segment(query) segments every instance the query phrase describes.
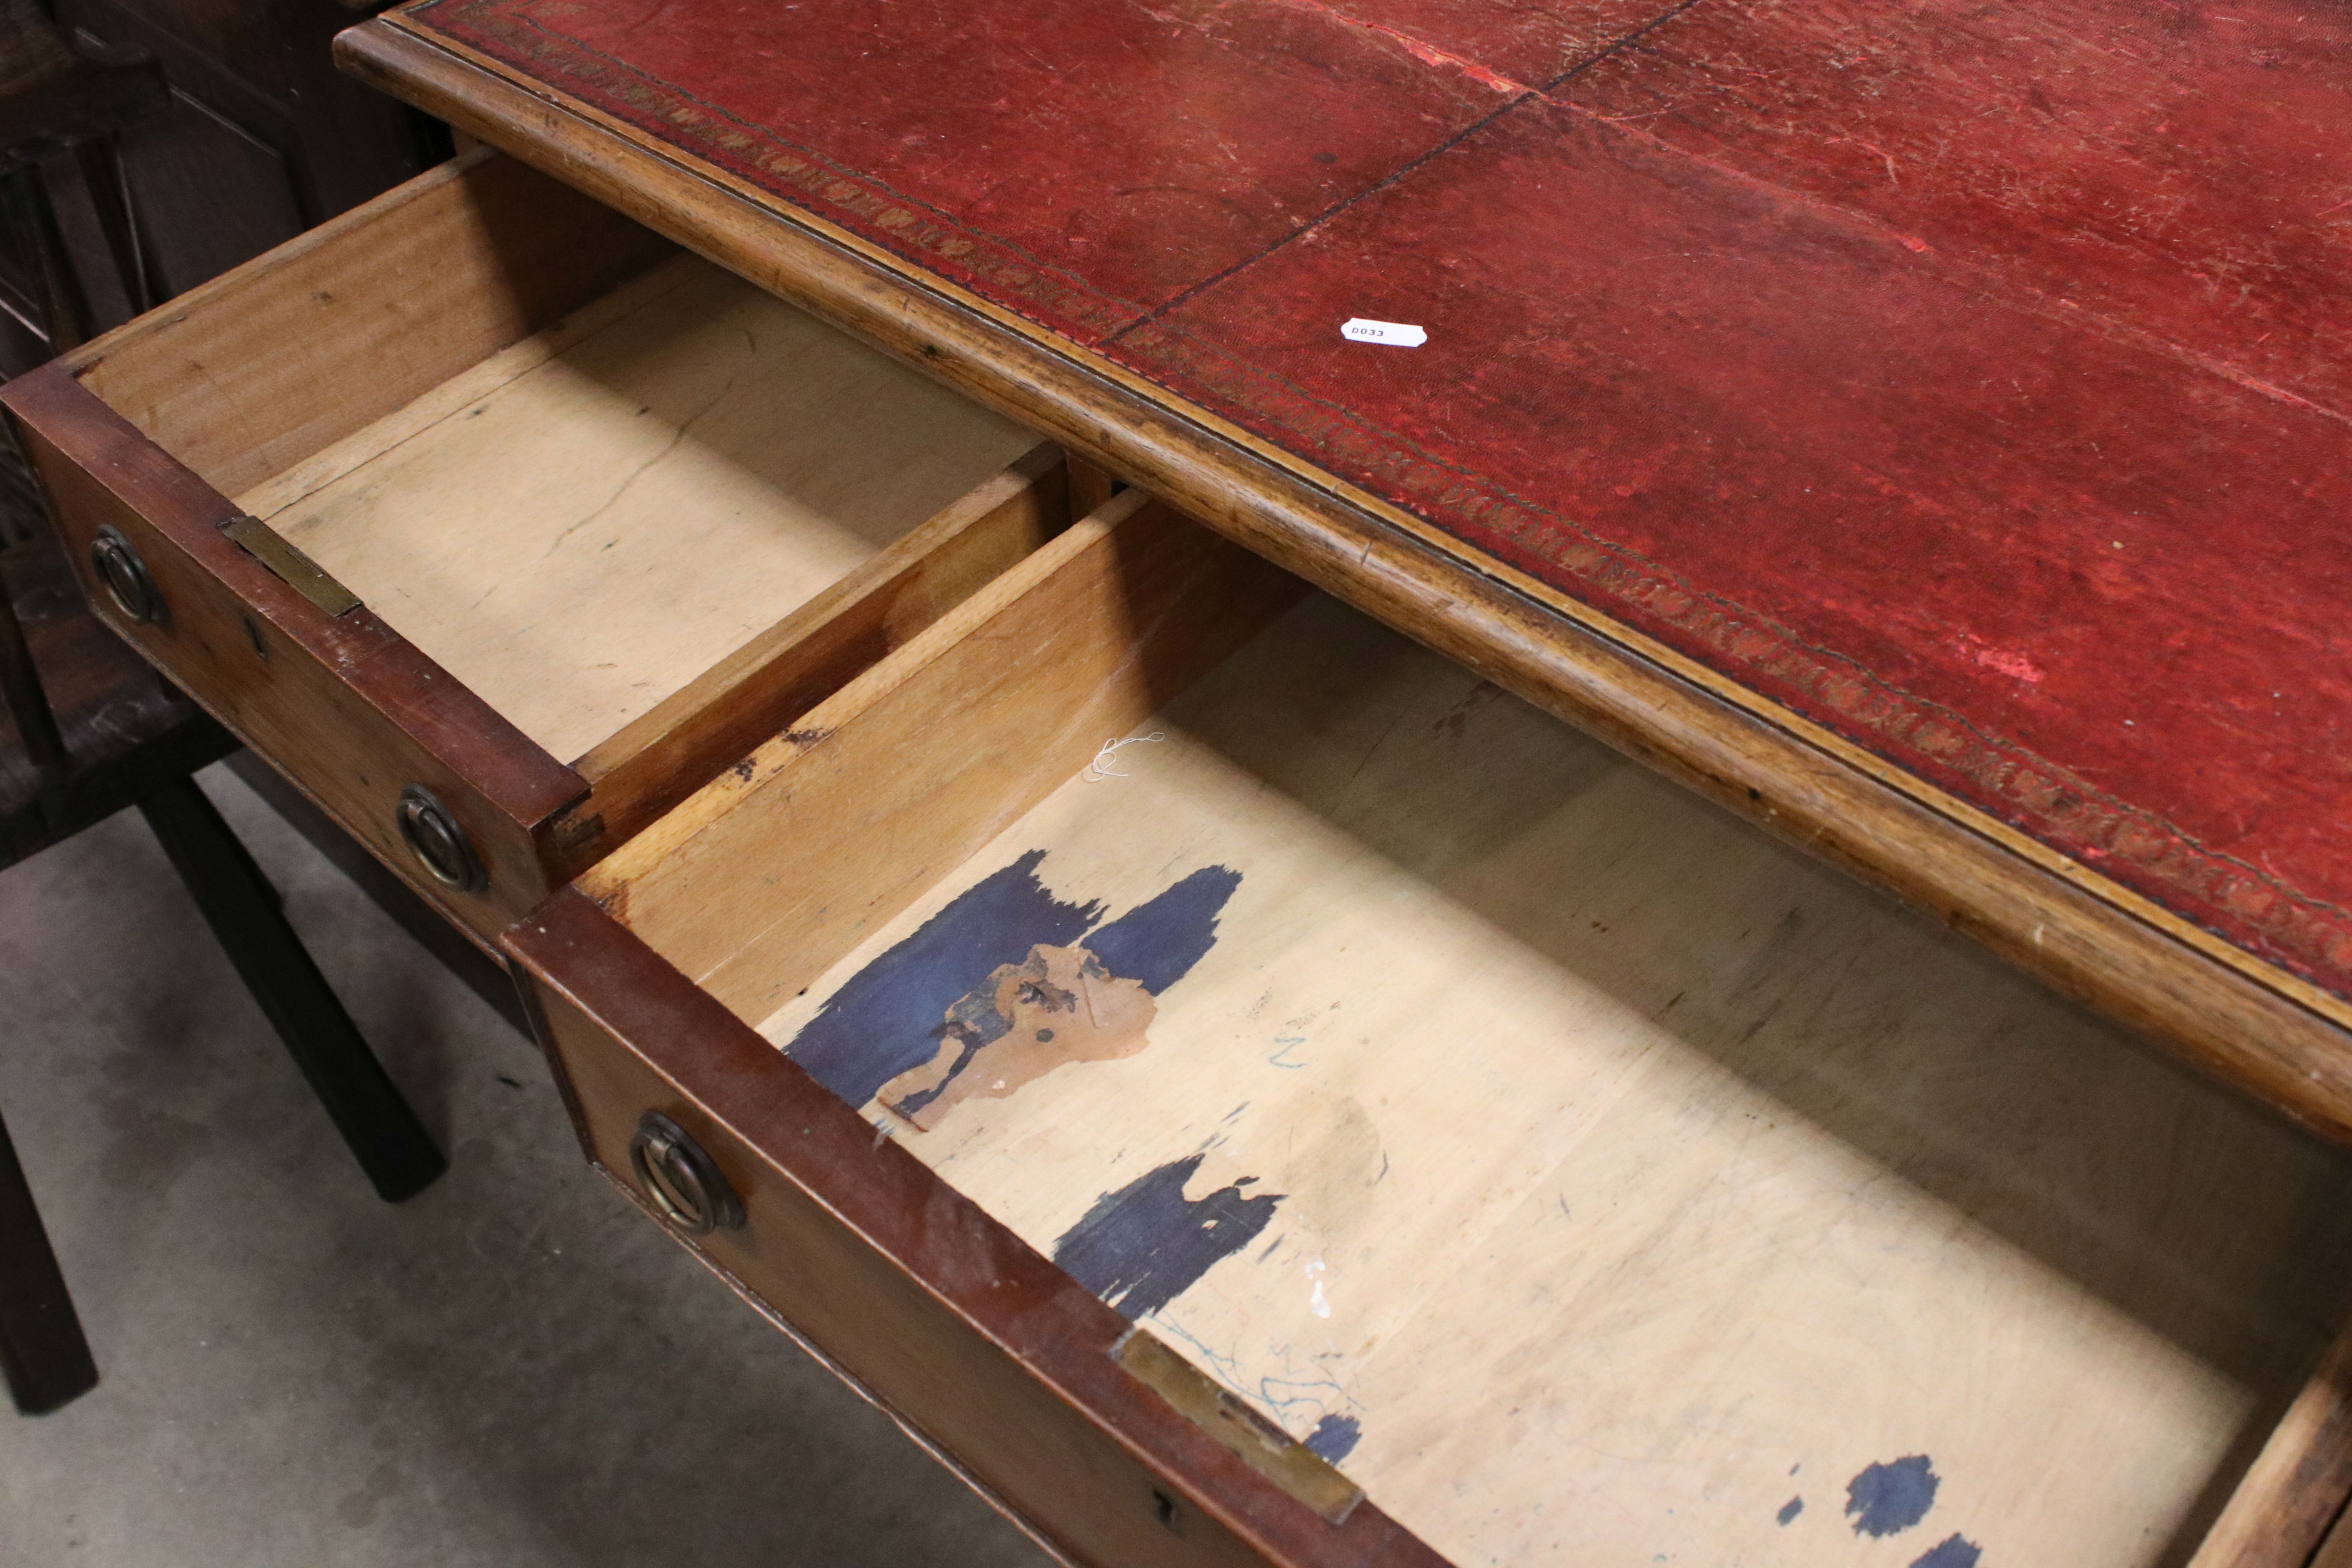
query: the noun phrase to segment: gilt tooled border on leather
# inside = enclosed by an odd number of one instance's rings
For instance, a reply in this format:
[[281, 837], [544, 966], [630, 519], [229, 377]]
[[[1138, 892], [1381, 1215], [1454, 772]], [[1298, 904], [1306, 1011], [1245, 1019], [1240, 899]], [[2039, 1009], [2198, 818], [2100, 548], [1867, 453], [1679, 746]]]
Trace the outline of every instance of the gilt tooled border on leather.
[[1454, 537], [1659, 639], [2124, 884], [2219, 936], [2352, 1000], [2352, 912], [2303, 892], [2274, 874], [2208, 848], [2156, 814], [2113, 797], [2050, 761], [1935, 702], [1915, 696], [1728, 598], [1696, 588], [1678, 574], [1481, 476], [1423, 452], [1411, 442], [1150, 315], [1151, 307], [1108, 295], [1065, 271], [777, 133], [491, 0], [429, 0], [407, 16], [588, 102], [855, 233], [921, 270], [941, 275], [1041, 327], [1112, 358], [1150, 380], [1386, 499]]

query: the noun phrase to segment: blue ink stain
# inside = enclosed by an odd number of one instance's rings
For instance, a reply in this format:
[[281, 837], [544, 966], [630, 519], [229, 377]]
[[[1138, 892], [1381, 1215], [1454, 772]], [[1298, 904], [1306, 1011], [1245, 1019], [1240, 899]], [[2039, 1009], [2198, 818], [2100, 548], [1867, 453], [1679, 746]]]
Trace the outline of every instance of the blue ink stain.
[[1909, 1568], [1976, 1568], [1982, 1552], [1978, 1545], [1955, 1533], [1913, 1562]]
[[1303, 1070], [1307, 1064], [1284, 1060], [1297, 1045], [1306, 1043], [1304, 1037], [1276, 1037], [1276, 1041], [1282, 1048], [1267, 1058], [1269, 1065], [1294, 1070]]
[[953, 1037], [965, 1047], [958, 1069], [1010, 1027], [994, 1005], [990, 978], [1001, 967], [1027, 962], [1036, 947], [1084, 944], [1108, 974], [1136, 981], [1154, 995], [1182, 977], [1214, 943], [1219, 915], [1242, 879], [1240, 873], [1221, 866], [1203, 867], [1108, 923], [1097, 926], [1106, 910], [1098, 901], [1066, 902], [1055, 897], [1035, 874], [1046, 852], [1034, 849], [967, 889], [910, 935], [866, 965], [834, 994], [787, 1047], [787, 1054], [843, 1100], [862, 1107], [896, 1077], [936, 1059], [942, 1040]]
[[1245, 1176], [1195, 1201], [1184, 1198], [1183, 1188], [1205, 1158], [1198, 1153], [1158, 1167], [1114, 1193], [1103, 1194], [1055, 1246], [1053, 1259], [1082, 1285], [1132, 1321], [1156, 1312], [1186, 1290], [1220, 1259], [1246, 1247], [1269, 1224], [1284, 1194], [1246, 1195], [1242, 1189], [1255, 1180]]
[[1779, 1524], [1784, 1527], [1792, 1522], [1802, 1511], [1804, 1506], [1801, 1496], [1793, 1497], [1778, 1511], [1776, 1518]]
[[1304, 1447], [1323, 1459], [1336, 1465], [1346, 1458], [1357, 1445], [1361, 1436], [1360, 1423], [1356, 1417], [1333, 1414], [1324, 1415], [1304, 1441]]
[[1854, 1532], [1879, 1538], [1916, 1526], [1930, 1510], [1940, 1483], [1928, 1457], [1922, 1455], [1868, 1466], [1849, 1483], [1845, 1514], [1855, 1516]]
[[[1037, 1004], [1074, 1012], [1080, 1002], [1076, 994], [1060, 991], [1047, 984], [1050, 963], [1033, 947], [1024, 964], [995, 969], [949, 1009], [943, 1025], [934, 1032], [939, 1040], [954, 1042], [960, 1052], [945, 1076], [935, 1086], [886, 1104], [910, 1120], [946, 1092], [987, 1046], [1009, 1034], [1013, 1020], [999, 1008], [998, 995], [1002, 980], [1008, 973], [1026, 976], [1022, 988]], [[1078, 947], [1080, 980], [1110, 978], [1109, 972], [1086, 949]], [[1038, 1027], [1034, 1037], [1040, 1044], [1052, 1043], [1058, 1031]]]
[[1096, 930], [1084, 943], [1113, 975], [1136, 981], [1156, 996], [1186, 974], [1214, 944], [1220, 913], [1242, 880], [1240, 872], [1214, 864], [1191, 873], [1149, 900]]
[[1055, 899], [1034, 874], [1045, 851], [1034, 850], [968, 889], [940, 912], [845, 983], [793, 1039], [786, 1054], [851, 1106], [862, 1106], [894, 1078], [935, 1058], [948, 1011], [1000, 965], [1022, 963], [1037, 944], [1066, 945], [1094, 923], [1104, 910], [1100, 903], [1066, 903]]

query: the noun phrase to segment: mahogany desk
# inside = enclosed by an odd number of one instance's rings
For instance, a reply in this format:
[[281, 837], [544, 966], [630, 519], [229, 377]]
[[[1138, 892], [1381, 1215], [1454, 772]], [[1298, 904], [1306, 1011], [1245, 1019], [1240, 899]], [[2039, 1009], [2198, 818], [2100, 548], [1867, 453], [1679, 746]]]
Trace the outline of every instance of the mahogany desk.
[[[592, 1158], [1059, 1550], [1082, 1562], [2182, 1563], [2307, 1564], [2352, 1489], [2341, 1349], [2294, 1395], [2352, 1260], [2337, 1158], [1538, 714], [1540, 708], [1954, 929], [2332, 1141], [2352, 1137], [2347, 490], [2352, 25], [2331, 8], [2053, 0], [2016, 6], [1266, 0], [1083, 5], [421, 0], [343, 36], [344, 66], [514, 157], [461, 160], [9, 390], [5, 401], [125, 634], [523, 974]], [[1419, 347], [1347, 341], [1355, 318], [1422, 327]]]

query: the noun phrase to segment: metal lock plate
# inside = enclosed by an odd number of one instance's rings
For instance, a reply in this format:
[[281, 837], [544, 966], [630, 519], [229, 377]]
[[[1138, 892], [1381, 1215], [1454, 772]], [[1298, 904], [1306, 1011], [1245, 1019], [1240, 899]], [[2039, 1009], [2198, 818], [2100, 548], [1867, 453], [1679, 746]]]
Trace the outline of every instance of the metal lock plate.
[[258, 519], [241, 514], [220, 524], [221, 532], [320, 610], [331, 616], [339, 616], [361, 606], [362, 601], [297, 548]]

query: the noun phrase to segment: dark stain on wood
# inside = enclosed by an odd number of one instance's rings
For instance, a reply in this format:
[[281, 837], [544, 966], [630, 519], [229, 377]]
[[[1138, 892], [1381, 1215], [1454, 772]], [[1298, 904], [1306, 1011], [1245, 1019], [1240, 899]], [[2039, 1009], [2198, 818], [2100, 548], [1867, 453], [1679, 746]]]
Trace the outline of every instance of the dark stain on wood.
[[850, 980], [797, 1035], [787, 1053], [852, 1105], [878, 1098], [894, 1112], [926, 1128], [963, 1097], [1006, 1095], [1067, 1061], [1115, 1058], [1143, 1048], [1154, 995], [1182, 977], [1213, 946], [1220, 914], [1242, 879], [1228, 867], [1202, 867], [1107, 924], [1101, 902], [1057, 900], [1035, 875], [1045, 851], [1036, 850], [982, 879]]
[[1194, 871], [1162, 892], [1094, 931], [1085, 944], [1112, 974], [1134, 980], [1156, 996], [1190, 971], [1214, 943], [1219, 915], [1242, 880], [1240, 872], [1213, 864]]
[[1286, 1194], [1246, 1194], [1243, 1189], [1255, 1181], [1246, 1176], [1194, 1200], [1184, 1197], [1184, 1188], [1205, 1157], [1197, 1153], [1160, 1166], [1097, 1201], [1055, 1244], [1053, 1259], [1082, 1285], [1132, 1321], [1161, 1310], [1197, 1281], [1218, 1261], [1245, 1247], [1266, 1227]]
[[1335, 1466], [1352, 1452], [1361, 1437], [1361, 1425], [1358, 1417], [1328, 1413], [1320, 1418], [1316, 1426], [1304, 1440], [1304, 1446], [1311, 1452]]
[[1909, 1568], [1976, 1568], [1981, 1555], [1981, 1548], [1955, 1532], [1913, 1562]]
[[1219, 914], [1242, 878], [1229, 868], [1212, 866], [1193, 872], [1070, 948], [1038, 943], [1021, 965], [1001, 965], [949, 1009], [933, 1060], [887, 1083], [877, 1096], [886, 1108], [925, 1129], [966, 1098], [1003, 1098], [1068, 1062], [1109, 1060], [1136, 1054], [1147, 1047], [1156, 995], [1182, 977], [1214, 943]]
[[933, 1060], [887, 1083], [877, 1096], [885, 1108], [927, 1130], [964, 1098], [1003, 1098], [1068, 1061], [1116, 1059], [1143, 1050], [1156, 1009], [1150, 993], [1135, 981], [1112, 974], [1087, 948], [1038, 944], [1021, 965], [1002, 965], [950, 1008]]
[[786, 1054], [853, 1107], [865, 1105], [891, 1079], [934, 1058], [950, 1010], [999, 966], [1022, 963], [1035, 945], [1070, 943], [1100, 919], [1101, 904], [1065, 902], [1054, 897], [1034, 874], [1045, 853], [1036, 849], [977, 882], [915, 931], [848, 980], [793, 1039]]
[[1915, 1455], [1889, 1462], [1872, 1463], [1849, 1482], [1845, 1514], [1854, 1517], [1854, 1532], [1881, 1538], [1916, 1526], [1930, 1510], [1940, 1484], [1928, 1456]]

